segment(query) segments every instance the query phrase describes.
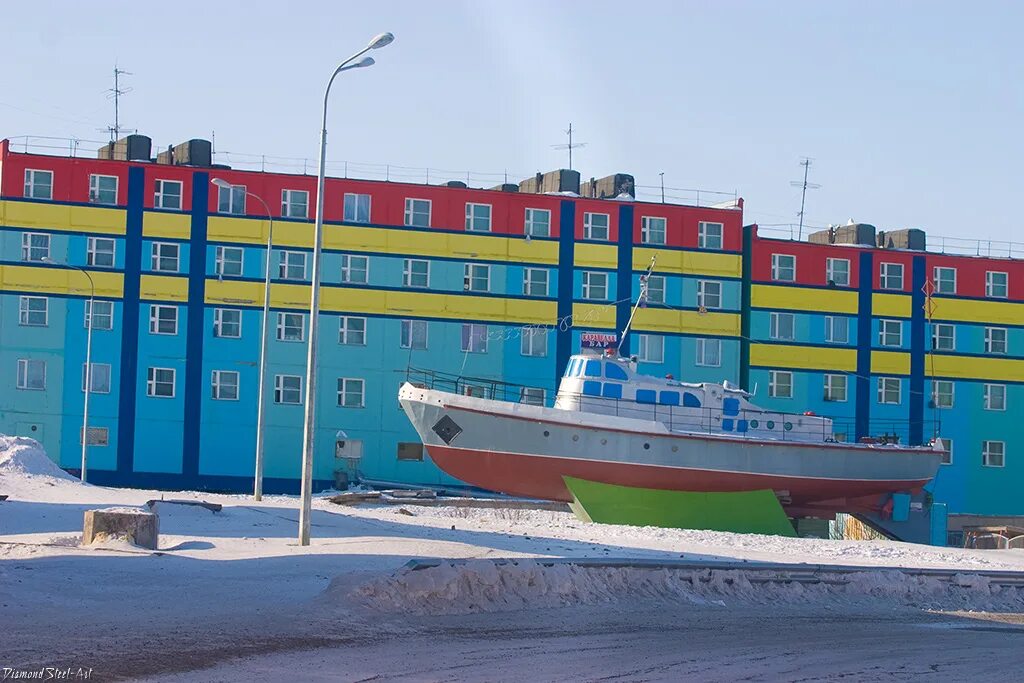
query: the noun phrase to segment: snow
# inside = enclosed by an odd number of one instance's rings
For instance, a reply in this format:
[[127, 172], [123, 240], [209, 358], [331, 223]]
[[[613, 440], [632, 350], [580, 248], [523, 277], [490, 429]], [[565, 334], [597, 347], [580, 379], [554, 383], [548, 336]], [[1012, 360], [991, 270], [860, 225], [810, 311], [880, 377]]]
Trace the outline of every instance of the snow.
[[14, 479], [32, 480], [36, 478], [46, 478], [62, 480], [74, 480], [71, 476], [58, 467], [47, 455], [41, 445], [33, 439], [26, 437], [0, 435], [0, 477], [10, 476]]

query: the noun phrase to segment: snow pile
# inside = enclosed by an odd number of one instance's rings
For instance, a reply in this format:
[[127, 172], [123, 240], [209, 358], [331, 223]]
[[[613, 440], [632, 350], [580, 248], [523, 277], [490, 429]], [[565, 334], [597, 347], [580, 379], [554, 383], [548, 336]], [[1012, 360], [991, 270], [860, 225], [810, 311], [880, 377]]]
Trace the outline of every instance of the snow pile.
[[390, 576], [375, 579], [354, 588], [342, 577], [336, 578], [326, 592], [332, 599], [352, 601], [368, 610], [385, 613], [458, 614], [649, 600], [691, 605], [780, 604], [861, 605], [868, 603], [892, 606], [1000, 611], [1024, 611], [1024, 588], [1002, 587], [978, 575], [958, 575], [950, 582], [895, 570], [818, 574], [818, 582], [784, 581], [781, 574], [750, 570], [736, 570], [600, 567], [565, 564], [545, 565], [537, 561], [498, 562], [483, 560], [461, 564], [449, 563], [425, 569], [403, 570]]
[[77, 481], [54, 463], [47, 455], [40, 443], [32, 438], [0, 435], [0, 475], [10, 475], [26, 477], [43, 477], [71, 481]]

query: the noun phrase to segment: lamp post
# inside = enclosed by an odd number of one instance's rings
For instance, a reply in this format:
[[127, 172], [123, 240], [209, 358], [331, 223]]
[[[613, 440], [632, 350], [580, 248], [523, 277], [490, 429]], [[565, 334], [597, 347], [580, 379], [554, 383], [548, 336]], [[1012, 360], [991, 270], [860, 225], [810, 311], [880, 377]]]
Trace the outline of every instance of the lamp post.
[[324, 95], [316, 196], [316, 209], [311, 290], [309, 341], [306, 374], [306, 392], [304, 410], [303, 454], [301, 476], [301, 503], [299, 525], [299, 542], [303, 547], [310, 544], [310, 526], [313, 458], [315, 437], [314, 429], [316, 386], [316, 359], [318, 332], [320, 270], [324, 197], [328, 99], [334, 80], [341, 72], [356, 68], [372, 66], [375, 62], [370, 56], [353, 63], [368, 51], [386, 46], [394, 40], [392, 33], [382, 33], [372, 39], [367, 46], [344, 61], [334, 70], [327, 85]]
[[[260, 350], [259, 356], [257, 424], [254, 484], [254, 500], [262, 501], [262, 490], [264, 461], [265, 428], [264, 424], [265, 410], [266, 357], [269, 331], [269, 313], [271, 278], [271, 266], [274, 222], [268, 204], [258, 195], [246, 190], [245, 195], [252, 197], [262, 205], [268, 218], [269, 228], [265, 261], [264, 293]], [[213, 178], [210, 183], [221, 189], [233, 189], [232, 184], [221, 178]]]
[[60, 265], [80, 271], [86, 276], [90, 285], [90, 295], [88, 303], [87, 328], [87, 339], [85, 365], [83, 417], [82, 428], [81, 475], [81, 481], [86, 484], [87, 476], [88, 430], [89, 403], [91, 391], [91, 380], [92, 376], [91, 353], [94, 312], [95, 286], [93, 278], [89, 272], [81, 267], [67, 263], [59, 264], [48, 257], [42, 260], [56, 265]]

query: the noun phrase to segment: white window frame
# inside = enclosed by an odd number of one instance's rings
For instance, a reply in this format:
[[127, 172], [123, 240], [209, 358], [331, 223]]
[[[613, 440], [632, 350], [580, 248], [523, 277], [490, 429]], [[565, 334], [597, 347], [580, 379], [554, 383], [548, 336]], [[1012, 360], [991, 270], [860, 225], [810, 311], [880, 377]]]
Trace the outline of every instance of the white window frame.
[[[465, 230], [469, 232], [492, 232], [492, 222], [493, 208], [491, 204], [475, 203], [467, 202], [465, 206]], [[486, 208], [486, 217], [476, 216], [476, 209], [482, 209]]]
[[[214, 311], [214, 337], [226, 339], [240, 339], [242, 335], [242, 327], [243, 315], [241, 309], [223, 308], [217, 307]], [[237, 334], [225, 334], [225, 324], [224, 317], [227, 312], [238, 313]]]
[[[212, 400], [238, 401], [240, 396], [240, 373], [237, 371], [225, 370], [213, 370], [211, 376], [211, 396]], [[227, 386], [234, 389], [234, 396], [224, 396], [224, 390]], [[226, 383], [222, 380], [229, 376], [234, 376], [234, 384]]]
[[[1006, 355], [1008, 352], [1008, 347], [1009, 337], [1007, 328], [995, 327], [985, 327], [985, 353], [995, 355]], [[998, 331], [1002, 333], [1001, 351], [995, 350], [995, 341], [992, 334]]]
[[[47, 372], [46, 361], [41, 359], [26, 359], [18, 359], [17, 368], [16, 388], [20, 390], [35, 391], [46, 391], [46, 386]], [[41, 375], [42, 379], [41, 386], [29, 386], [29, 367], [34, 365], [41, 367], [42, 371]]]
[[[796, 323], [795, 314], [788, 312], [782, 312], [774, 311], [770, 313], [769, 321], [770, 323], [770, 339], [781, 341], [794, 341], [796, 336]], [[789, 336], [782, 336], [781, 323], [784, 320], [788, 320], [789, 332]]]
[[[307, 276], [307, 256], [306, 252], [293, 250], [282, 250], [279, 252], [278, 273], [278, 279], [282, 280], [297, 281], [304, 281]], [[295, 277], [291, 275], [291, 271], [299, 266], [291, 259], [301, 257], [301, 265], [302, 273], [301, 277]]]
[[[178, 307], [174, 305], [150, 304], [149, 325], [149, 333], [156, 335], [173, 336], [178, 334]], [[161, 330], [161, 324], [165, 324], [170, 321], [162, 315], [168, 311], [173, 312], [173, 331], [170, 332]]]
[[[955, 404], [955, 382], [948, 380], [934, 380], [930, 383], [932, 384], [931, 398], [934, 409], [952, 409]], [[948, 404], [945, 402], [948, 396]]]
[[[850, 259], [836, 258], [826, 258], [826, 281], [837, 286], [849, 286], [850, 282], [850, 271], [851, 263]], [[836, 267], [839, 264], [845, 264], [845, 276], [841, 281], [836, 276], [837, 272]]]
[[[400, 322], [400, 347], [405, 349], [420, 350], [424, 350], [428, 348], [428, 343], [429, 326], [427, 321], [421, 320], [405, 319]], [[415, 344], [417, 337], [415, 333], [417, 329], [422, 329], [422, 345]]]
[[[524, 214], [524, 234], [531, 237], [550, 237], [551, 233], [551, 211], [547, 209], [532, 208], [526, 207]], [[544, 216], [543, 220], [536, 220], [535, 216], [540, 216]], [[539, 225], [543, 225], [543, 230], [536, 229]]]
[[[84, 393], [86, 385], [86, 371], [87, 367], [91, 366], [90, 371], [91, 376], [90, 378], [92, 387], [90, 393], [93, 394], [107, 394], [111, 393], [112, 379], [112, 368], [111, 364], [91, 362], [87, 366], [86, 362], [82, 364], [82, 372], [81, 391]], [[99, 390], [96, 388], [97, 380], [97, 369], [101, 369], [101, 373], [105, 373], [106, 381], [106, 386], [105, 390]]]
[[[365, 255], [341, 254], [341, 282], [347, 284], [369, 284], [369, 268], [370, 264], [369, 257]], [[358, 273], [361, 270], [363, 274], [363, 280], [353, 279], [353, 273]], [[363, 265], [363, 268], [354, 267], [354, 262], [359, 264], [360, 260]]]
[[[282, 189], [281, 208], [281, 216], [285, 218], [302, 219], [307, 219], [309, 216], [309, 198], [310, 194], [307, 190], [289, 189]], [[295, 210], [301, 208], [301, 212]]]
[[[610, 241], [610, 214], [591, 212], [584, 212], [584, 239], [588, 240], [603, 241]], [[605, 220], [605, 226], [594, 225], [594, 218], [597, 216], [602, 216]], [[604, 230], [604, 237], [595, 236], [596, 231]]]
[[[48, 327], [49, 298], [44, 296], [35, 296], [23, 295], [19, 297], [19, 326], [30, 327]], [[31, 316], [42, 313], [43, 322], [33, 322]], [[33, 309], [31, 304], [42, 301], [42, 308]]]
[[[933, 285], [935, 293], [940, 294], [956, 294], [957, 288], [957, 270], [955, 267], [943, 266], [935, 266], [933, 269]], [[942, 283], [950, 280], [942, 276], [947, 274], [951, 274], [951, 288], [945, 291], [942, 287]]]
[[[660, 245], [665, 245], [667, 242], [667, 218], [656, 216], [641, 216], [641, 243], [645, 244]], [[651, 237], [656, 237], [660, 229], [660, 239], [654, 239]], [[654, 228], [658, 223], [660, 221], [660, 228]]]
[[[166, 272], [175, 273], [180, 272], [180, 258], [181, 248], [179, 244], [168, 242], [153, 242], [151, 248], [151, 270], [155, 272]], [[164, 268], [165, 261], [169, 261], [173, 262], [173, 268]], [[164, 254], [164, 250], [173, 251], [173, 256]]]
[[[366, 390], [366, 381], [361, 378], [342, 377], [338, 378], [337, 405], [342, 408], [366, 408], [365, 394]], [[355, 393], [358, 397], [358, 403], [353, 405], [347, 404], [347, 399], [350, 393]], [[358, 386], [358, 392], [350, 391], [349, 385]]]
[[[545, 297], [549, 295], [550, 279], [550, 274], [548, 269], [542, 268], [534, 268], [524, 267], [523, 292], [524, 296], [536, 296]], [[540, 293], [533, 292], [534, 288], [539, 288], [544, 290]]]
[[[183, 205], [183, 182], [178, 180], [159, 179], [155, 179], [154, 188], [154, 208], [169, 210], [181, 210]], [[177, 185], [177, 194], [167, 192], [165, 188], [168, 188], [173, 185]], [[171, 205], [170, 198], [177, 199], [177, 205]]]
[[[149, 367], [147, 370], [147, 385], [146, 392], [148, 397], [174, 399], [176, 394], [176, 369], [172, 368], [154, 367]], [[170, 383], [170, 394], [160, 394], [156, 391], [160, 385], [166, 385]], [[170, 380], [162, 380], [158, 379], [158, 372], [170, 372]]]
[[[792, 399], [794, 391], [793, 380], [793, 372], [785, 370], [769, 370], [769, 397], [781, 399]], [[782, 387], [786, 387], [786, 393], [781, 393]], [[779, 382], [785, 377], [786, 382]]]
[[[280, 405], [302, 405], [302, 394], [303, 380], [302, 376], [296, 375], [283, 375], [279, 374], [275, 375], [274, 392], [274, 403]], [[285, 392], [294, 393], [296, 401], [285, 401]], [[290, 385], [297, 383], [297, 386], [285, 386], [287, 380]], [[290, 380], [296, 380], [292, 383]]]
[[[697, 307], [709, 310], [722, 309], [723, 288], [722, 282], [711, 280], [698, 280], [697, 285]], [[717, 286], [717, 294], [708, 290], [713, 289]], [[717, 303], [715, 300], [717, 296]]]
[[[405, 226], [426, 228], [431, 226], [432, 212], [432, 200], [407, 197], [405, 200], [404, 223]], [[427, 219], [425, 225], [420, 223], [415, 222], [416, 217], [423, 213], [422, 208], [419, 203], [426, 203], [426, 215]]]
[[[218, 245], [215, 252], [215, 274], [219, 276], [238, 277], [242, 276], [244, 272], [244, 250], [242, 247]], [[232, 265], [237, 264], [237, 272], [226, 272], [225, 265]], [[228, 258], [229, 255], [233, 255], [237, 253], [238, 258]]]
[[519, 403], [529, 405], [544, 406], [546, 401], [546, 393], [543, 388], [531, 387], [520, 387], [520, 394]]
[[[703, 367], [721, 367], [722, 363], [722, 340], [715, 338], [697, 338], [695, 345], [695, 365]], [[717, 362], [708, 362], [709, 348], [716, 348], [715, 355], [717, 358]]]
[[[988, 467], [1002, 468], [1005, 467], [1006, 445], [1005, 441], [991, 440], [982, 440], [982, 446], [983, 466]], [[993, 460], [997, 454], [999, 458], [999, 463], [994, 465]], [[998, 449], [993, 448], [998, 444]]]
[[[880, 289], [884, 290], [899, 291], [904, 291], [904, 264], [900, 263], [880, 262], [879, 279]], [[894, 279], [896, 286], [892, 285]]]
[[[901, 348], [903, 344], [903, 321], [891, 319], [879, 319], [879, 346], [890, 348]], [[897, 343], [888, 343], [887, 338], [890, 342], [894, 335]], [[895, 333], [891, 329], [894, 325], [896, 329]]]
[[[983, 406], [984, 410], [998, 412], [1005, 412], [1007, 409], [1007, 385], [995, 383], [985, 383], [983, 390]], [[1001, 397], [1001, 406], [994, 405], [993, 394], [995, 389], [998, 389]]]
[[[118, 196], [119, 184], [119, 177], [102, 174], [90, 174], [89, 179], [89, 203], [105, 205], [116, 205]], [[100, 189], [101, 180], [110, 180], [111, 178], [114, 182], [113, 195], [113, 201], [101, 201], [100, 196], [100, 192], [109, 192], [109, 189]]]
[[[781, 282], [795, 282], [797, 274], [797, 259], [795, 255], [787, 254], [773, 253], [771, 256], [771, 280]], [[782, 278], [782, 270], [792, 270], [792, 276], [787, 278]], [[790, 266], [783, 265], [783, 260], [791, 262]]]
[[[276, 330], [276, 337], [277, 341], [293, 343], [301, 343], [305, 342], [305, 314], [303, 313], [288, 311], [278, 312]], [[286, 338], [287, 331], [296, 327], [293, 323], [291, 324], [287, 321], [294, 321], [296, 315], [300, 321], [298, 338]]]
[[[582, 274], [582, 299], [592, 301], [608, 301], [609, 278], [608, 273], [596, 271], [584, 271]], [[603, 290], [603, 296], [599, 297], [593, 295], [594, 289]], [[591, 281], [595, 278], [603, 278], [603, 284], [598, 285]]]
[[[647, 302], [650, 303], [663, 305], [666, 301], [667, 279], [665, 276], [651, 274], [647, 280]], [[651, 296], [652, 292], [660, 292], [659, 296], [655, 297]], [[653, 286], [656, 280], [660, 284], [657, 287]]]
[[548, 331], [546, 327], [525, 326], [520, 329], [520, 352], [522, 356], [542, 358], [548, 356]]
[[702, 221], [698, 223], [698, 249], [722, 250], [724, 242], [724, 223]]
[[84, 306], [83, 327], [88, 330], [90, 323], [90, 319], [93, 310], [98, 305], [105, 305], [109, 306], [109, 312], [97, 314], [96, 320], [101, 320], [105, 318], [108, 320], [109, 324], [105, 326], [99, 326], [93, 320], [93, 331], [102, 330], [112, 330], [114, 318], [114, 302], [94, 299], [92, 301], [86, 300]]
[[[460, 342], [461, 346], [461, 351], [465, 353], [487, 353], [489, 345], [489, 334], [487, 324], [469, 323], [463, 323]], [[479, 339], [482, 343], [482, 347], [474, 348], [473, 343], [474, 339]], [[474, 332], [482, 331], [482, 335], [474, 335]], [[466, 332], [468, 328], [468, 346]]]
[[[840, 315], [834, 316], [825, 316], [825, 342], [831, 344], [849, 344], [849, 325], [850, 321], [849, 317]], [[842, 339], [836, 333], [837, 322], [840, 321], [844, 323]]]
[[[372, 196], [368, 194], [354, 193], [345, 193], [343, 199], [343, 220], [348, 223], [369, 223], [371, 214], [372, 202]], [[362, 198], [365, 198], [365, 218], [360, 217]], [[351, 215], [349, 210], [350, 204], [350, 197], [352, 202], [352, 208]]]
[[823, 400], [827, 402], [847, 402], [849, 385], [848, 377], [844, 374], [826, 373], [823, 377], [823, 387], [824, 391]]
[[[900, 405], [902, 402], [902, 379], [891, 377], [878, 377], [877, 382], [877, 403], [885, 405]], [[892, 390], [893, 384], [895, 387], [896, 400], [892, 401], [887, 399]]]
[[[638, 360], [642, 362], [657, 363], [665, 363], [665, 338], [663, 335], [641, 334], [637, 334], [638, 344]], [[658, 343], [652, 345], [652, 340], [658, 340]]]
[[[359, 346], [367, 346], [367, 318], [358, 316], [339, 316], [339, 344]], [[362, 330], [352, 329], [351, 323], [356, 321], [361, 321], [362, 326]], [[350, 336], [354, 336], [358, 334], [362, 335], [361, 341], [350, 340]]]
[[945, 465], [949, 465], [953, 464], [953, 440], [942, 436], [942, 442], [944, 447], [942, 459], [940, 464]]
[[[225, 186], [218, 185], [217, 209], [217, 213], [224, 215], [246, 215], [247, 186], [229, 184]], [[222, 209], [224, 193], [228, 193], [227, 198], [227, 209]], [[240, 202], [240, 206], [235, 205]]]
[[[54, 172], [50, 170], [26, 168], [24, 176], [24, 191], [23, 196], [30, 199], [49, 200], [53, 200], [53, 186]], [[37, 186], [41, 187], [48, 186], [48, 191], [45, 196], [36, 196], [35, 192]], [[36, 175], [49, 175], [49, 182], [45, 183], [37, 182]]]
[[[955, 351], [956, 345], [956, 325], [948, 323], [934, 323], [932, 326], [932, 350], [939, 351]], [[949, 339], [949, 344], [945, 347], [940, 344], [940, 339]], [[948, 332], [948, 334], [941, 334], [941, 332]]]
[[[430, 284], [430, 271], [431, 261], [424, 259], [412, 259], [406, 258], [403, 263], [403, 286], [409, 288], [429, 288]], [[413, 266], [419, 264], [425, 264], [426, 268], [425, 274], [415, 272]], [[414, 278], [422, 276], [426, 278], [423, 284], [416, 284]]]
[[[116, 240], [112, 238], [91, 236], [87, 238], [87, 266], [99, 268], [112, 268], [116, 267]], [[99, 263], [97, 257], [109, 257], [109, 263]], [[110, 249], [100, 248], [102, 246]]]
[[[986, 293], [986, 297], [990, 298], [1007, 299], [1009, 294], [1009, 277], [1007, 272], [999, 271], [986, 271], [985, 279]], [[996, 285], [994, 276], [1001, 275], [1003, 281], [1000, 286], [1003, 290], [1001, 294], [995, 293]]]
[[[31, 262], [42, 262], [50, 257], [52, 237], [48, 233], [28, 232], [22, 232], [22, 261]], [[46, 246], [32, 245], [33, 238], [43, 238]], [[36, 253], [41, 251], [46, 251], [41, 256]]]
[[[490, 292], [491, 276], [491, 268], [489, 264], [469, 263], [464, 264], [464, 292], [485, 293]], [[485, 285], [482, 289], [474, 286], [474, 281], [478, 281], [482, 279]], [[482, 269], [483, 275], [479, 275], [480, 269]]]

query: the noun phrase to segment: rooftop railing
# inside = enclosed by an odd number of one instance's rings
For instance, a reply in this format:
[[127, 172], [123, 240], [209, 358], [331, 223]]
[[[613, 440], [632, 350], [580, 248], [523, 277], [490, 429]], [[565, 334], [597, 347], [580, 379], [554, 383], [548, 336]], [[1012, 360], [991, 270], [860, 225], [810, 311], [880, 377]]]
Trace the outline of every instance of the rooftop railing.
[[[949, 237], [927, 233], [926, 238], [926, 252], [963, 256], [975, 256], [979, 257], [1024, 259], [1024, 242], [986, 239]], [[797, 224], [782, 224], [764, 225], [758, 224], [757, 236], [768, 239], [798, 241], [805, 241], [809, 232], [826, 229], [826, 226], [803, 226], [803, 240], [798, 240], [799, 233]], [[838, 243], [834, 246], [863, 246], [867, 248], [872, 245], [842, 245]]]

